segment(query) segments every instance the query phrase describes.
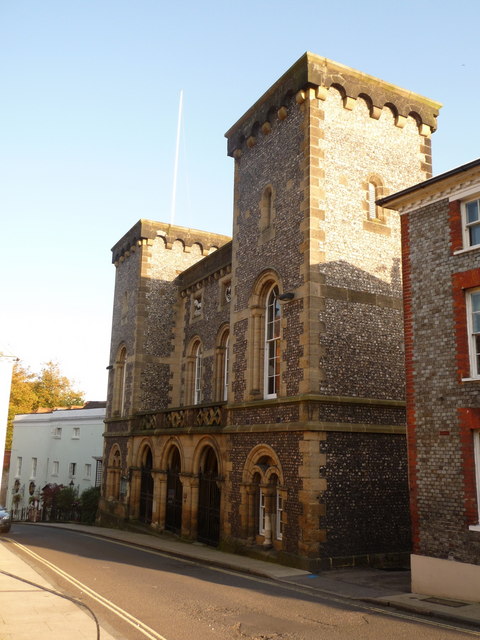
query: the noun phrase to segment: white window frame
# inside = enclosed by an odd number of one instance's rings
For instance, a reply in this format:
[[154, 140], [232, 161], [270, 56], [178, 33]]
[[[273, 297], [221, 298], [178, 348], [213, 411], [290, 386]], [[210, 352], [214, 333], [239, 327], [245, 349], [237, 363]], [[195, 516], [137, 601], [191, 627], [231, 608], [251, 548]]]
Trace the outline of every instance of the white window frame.
[[37, 475], [37, 472], [38, 460], [36, 457], [32, 457], [31, 477], [31, 479], [35, 479]]
[[72, 439], [80, 439], [80, 427], [73, 427], [73, 432]]
[[[464, 249], [468, 249], [476, 247], [480, 247], [480, 241], [476, 243], [471, 243], [470, 230], [471, 229], [477, 226], [480, 230], [480, 197], [477, 196], [476, 198], [471, 198], [462, 202], [461, 205], [462, 225], [463, 233], [463, 243]], [[477, 202], [477, 207], [478, 217], [476, 221], [469, 223], [467, 215], [467, 209], [468, 205]]]
[[75, 462], [70, 462], [69, 465], [69, 476], [70, 478], [74, 478], [76, 475], [77, 467], [77, 463]]
[[54, 426], [53, 437], [57, 439], [61, 439], [62, 433], [62, 427], [55, 427]]
[[276, 523], [275, 527], [276, 529], [275, 536], [277, 540], [282, 540], [283, 536], [283, 530], [284, 526], [283, 517], [282, 519], [284, 509], [283, 508], [283, 498], [280, 491], [277, 488], [276, 497]]
[[264, 536], [265, 532], [266, 510], [266, 498], [264, 490], [259, 486], [259, 534]]
[[52, 476], [58, 476], [59, 472], [59, 461], [53, 461], [52, 464]]
[[91, 479], [92, 467], [91, 463], [85, 463], [84, 468], [84, 478], [89, 480]]
[[201, 404], [202, 400], [202, 367], [203, 351], [201, 343], [198, 343], [195, 348], [194, 355], [194, 391], [193, 404], [196, 405]]
[[16, 476], [19, 477], [21, 476], [22, 468], [22, 458], [23, 457], [19, 456], [17, 458], [17, 465], [16, 472]]
[[[264, 399], [275, 398], [278, 396], [280, 360], [281, 356], [280, 351], [281, 325], [281, 309], [279, 299], [279, 290], [277, 284], [271, 287], [266, 298], [265, 310], [264, 375]], [[278, 304], [278, 318], [276, 312], [277, 306]], [[272, 390], [271, 381], [274, 389]]]
[[480, 531], [480, 430], [474, 430], [472, 433], [473, 437], [474, 453], [475, 475], [476, 481], [477, 511], [477, 524], [469, 526], [469, 530]]
[[[480, 378], [480, 310], [474, 311], [472, 302], [473, 296], [478, 297], [480, 305], [480, 288], [470, 290], [466, 291], [466, 301], [467, 323], [469, 349], [470, 371], [471, 378], [476, 379]], [[475, 324], [477, 324], [478, 331], [475, 331]]]
[[225, 348], [224, 355], [224, 360], [223, 383], [223, 401], [227, 401], [228, 397], [228, 393], [229, 379], [228, 375], [229, 363], [229, 336], [227, 336], [225, 343], [224, 350]]

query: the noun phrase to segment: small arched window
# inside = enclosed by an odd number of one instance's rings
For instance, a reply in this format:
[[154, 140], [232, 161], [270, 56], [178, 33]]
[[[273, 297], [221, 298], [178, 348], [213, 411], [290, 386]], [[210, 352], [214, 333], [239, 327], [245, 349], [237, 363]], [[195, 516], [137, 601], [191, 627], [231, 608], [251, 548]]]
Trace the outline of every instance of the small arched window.
[[368, 179], [367, 186], [366, 200], [367, 218], [374, 221], [384, 221], [384, 213], [382, 208], [376, 204], [376, 201], [385, 195], [382, 180], [377, 176], [372, 176]]
[[262, 195], [261, 202], [261, 229], [266, 229], [271, 226], [274, 216], [274, 196], [272, 186], [268, 185], [264, 190]]
[[280, 373], [280, 329], [281, 313], [279, 299], [279, 290], [277, 285], [274, 285], [268, 294], [266, 299], [265, 322], [265, 353], [264, 376], [265, 380], [264, 391], [265, 398], [272, 398], [276, 397], [279, 389]]

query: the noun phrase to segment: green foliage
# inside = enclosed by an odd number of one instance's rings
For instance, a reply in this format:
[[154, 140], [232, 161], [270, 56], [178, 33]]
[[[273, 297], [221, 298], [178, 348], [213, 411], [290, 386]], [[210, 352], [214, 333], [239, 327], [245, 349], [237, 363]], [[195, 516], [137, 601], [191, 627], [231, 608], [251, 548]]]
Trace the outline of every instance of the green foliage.
[[81, 517], [82, 522], [89, 524], [94, 524], [100, 495], [100, 487], [92, 487], [82, 492], [80, 497]]
[[34, 374], [22, 363], [18, 362], [13, 367], [11, 391], [8, 418], [7, 436], [5, 448], [10, 450], [12, 442], [14, 417], [18, 414], [34, 412], [41, 408], [51, 408], [75, 406], [82, 406], [84, 402], [84, 393], [72, 389], [72, 382], [66, 377], [61, 374], [58, 363], [52, 362], [45, 363], [40, 374]]
[[44, 507], [48, 508], [53, 506], [57, 498], [60, 491], [64, 488], [63, 485], [58, 485], [55, 483], [50, 483], [44, 486], [42, 490], [41, 495], [42, 502]]
[[43, 368], [33, 383], [33, 390], [37, 398], [35, 409], [40, 408], [45, 408], [66, 407], [84, 404], [84, 397], [83, 393], [73, 390], [71, 381], [60, 373], [59, 364], [51, 361], [44, 364]]
[[59, 510], [68, 512], [72, 510], [77, 500], [77, 491], [72, 487], [62, 487], [58, 492], [56, 498], [56, 506]]

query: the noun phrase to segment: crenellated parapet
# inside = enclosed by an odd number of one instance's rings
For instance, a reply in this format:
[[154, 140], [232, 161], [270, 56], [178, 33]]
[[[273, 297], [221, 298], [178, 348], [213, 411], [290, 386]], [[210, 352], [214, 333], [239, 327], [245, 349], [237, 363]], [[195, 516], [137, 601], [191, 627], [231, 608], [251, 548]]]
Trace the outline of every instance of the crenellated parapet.
[[152, 245], [159, 237], [163, 240], [166, 249], [178, 249], [182, 252], [187, 253], [194, 251], [198, 252], [200, 256], [207, 256], [229, 242], [230, 238], [226, 236], [156, 221], [141, 219], [112, 247], [112, 262], [116, 267], [140, 247]]
[[260, 135], [268, 135], [275, 124], [286, 119], [292, 106], [303, 103], [307, 99], [325, 100], [332, 89], [337, 90], [342, 97], [343, 107], [347, 110], [352, 110], [358, 98], [364, 100], [368, 106], [371, 118], [378, 120], [385, 107], [393, 113], [395, 125], [400, 128], [404, 127], [409, 117], [414, 119], [422, 136], [429, 137], [437, 128], [436, 119], [441, 107], [440, 103], [325, 58], [306, 52], [226, 133], [228, 155], [238, 159], [246, 149], [254, 147]]

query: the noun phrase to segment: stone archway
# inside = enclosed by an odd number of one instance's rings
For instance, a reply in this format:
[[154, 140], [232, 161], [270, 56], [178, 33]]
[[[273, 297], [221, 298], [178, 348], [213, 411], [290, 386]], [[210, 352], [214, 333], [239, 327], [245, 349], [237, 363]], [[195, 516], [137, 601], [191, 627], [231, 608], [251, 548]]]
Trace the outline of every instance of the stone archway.
[[167, 470], [167, 491], [165, 513], [165, 529], [177, 534], [181, 534], [182, 522], [183, 485], [180, 478], [181, 464], [180, 452], [175, 445], [170, 452]]
[[152, 520], [153, 497], [154, 491], [154, 483], [152, 471], [153, 463], [152, 453], [150, 447], [146, 447], [145, 451], [143, 452], [141, 470], [140, 494], [139, 515], [139, 519], [146, 524], [150, 524]]
[[214, 546], [218, 545], [220, 534], [220, 514], [221, 492], [219, 486], [219, 468], [217, 456], [213, 448], [207, 445], [203, 453], [199, 473], [198, 498], [197, 527], [197, 539], [202, 542]]

